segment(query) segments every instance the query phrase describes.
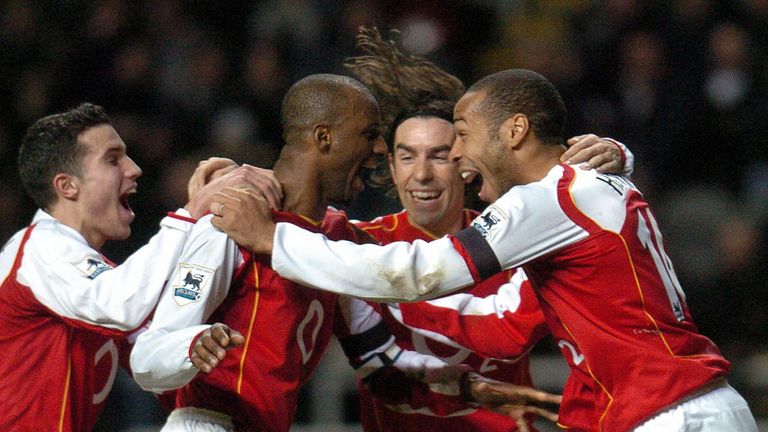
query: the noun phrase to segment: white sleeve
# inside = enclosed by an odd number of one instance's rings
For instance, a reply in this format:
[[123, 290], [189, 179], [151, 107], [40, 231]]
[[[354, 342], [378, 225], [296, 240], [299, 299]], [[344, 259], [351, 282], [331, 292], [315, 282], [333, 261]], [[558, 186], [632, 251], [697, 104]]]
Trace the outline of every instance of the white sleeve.
[[[557, 185], [560, 175], [550, 175], [541, 181], [513, 188], [495, 202], [487, 207], [472, 223], [470, 228], [456, 235], [461, 240], [473, 262], [478, 268], [482, 267], [482, 244], [488, 244], [497, 260], [496, 265], [503, 269], [518, 267], [532, 260], [555, 251], [586, 237], [588, 233], [569, 218], [560, 206], [557, 195]], [[465, 239], [462, 234], [478, 235], [481, 241], [473, 244]], [[498, 270], [489, 273], [494, 275]]]
[[481, 280], [502, 270], [517, 267], [529, 261], [585, 238], [588, 233], [571, 221], [561, 208], [558, 199], [558, 183], [563, 173], [563, 167], [557, 166], [541, 181], [513, 188], [491, 205], [473, 222], [472, 226], [455, 235], [454, 239], [462, 244], [463, 253], [458, 253], [450, 237], [446, 237], [430, 242], [394, 242], [384, 246], [372, 245], [358, 245], [345, 241], [332, 242], [320, 234], [308, 232], [290, 224], [277, 223], [273, 244], [272, 266], [281, 276], [307, 286], [382, 302], [415, 301], [433, 298], [472, 284], [474, 279], [466, 262], [471, 262], [476, 272], [475, 276]]
[[347, 241], [331, 241], [321, 234], [309, 232], [289, 223], [277, 223], [272, 256], [272, 268], [282, 276], [303, 285], [338, 293], [382, 302], [415, 301], [431, 298], [473, 284], [472, 276], [463, 258], [454, 248], [450, 239], [446, 237], [434, 241], [396, 242], [383, 246], [367, 244], [360, 245]]
[[38, 301], [73, 325], [91, 328], [96, 326], [124, 332], [134, 330], [144, 322], [156, 305], [158, 297], [176, 262], [194, 224], [188, 220], [167, 216], [160, 222], [161, 229], [148, 243], [129, 257], [123, 264], [113, 267], [94, 249], [87, 245], [79, 233], [53, 220], [43, 220], [38, 223], [25, 247], [25, 254], [18, 272], [18, 281], [29, 287]]
[[168, 284], [164, 290], [149, 328], [138, 337], [130, 358], [132, 372], [137, 383], [145, 390], [159, 392], [181, 387], [191, 381], [198, 372], [189, 359], [190, 345], [197, 335], [209, 327], [205, 322], [226, 297], [234, 271], [243, 261], [236, 243], [210, 224], [211, 215], [199, 220], [195, 227]]

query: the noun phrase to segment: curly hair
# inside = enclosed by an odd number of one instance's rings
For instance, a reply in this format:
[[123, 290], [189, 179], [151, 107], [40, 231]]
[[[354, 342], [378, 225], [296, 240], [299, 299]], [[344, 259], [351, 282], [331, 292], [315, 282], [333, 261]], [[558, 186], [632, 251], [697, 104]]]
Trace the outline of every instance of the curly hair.
[[[465, 91], [465, 86], [458, 78], [444, 71], [431, 62], [421, 57], [402, 52], [399, 30], [390, 30], [389, 39], [385, 39], [376, 27], [361, 27], [356, 38], [357, 46], [365, 54], [346, 59], [344, 66], [349, 72], [370, 89], [380, 106], [382, 119], [382, 133], [385, 138], [389, 151], [392, 152], [394, 132], [398, 125], [409, 118], [418, 117], [436, 117], [451, 121], [453, 106]], [[393, 187], [388, 167], [384, 164], [376, 170], [372, 178], [374, 185], [388, 187], [390, 195]]]

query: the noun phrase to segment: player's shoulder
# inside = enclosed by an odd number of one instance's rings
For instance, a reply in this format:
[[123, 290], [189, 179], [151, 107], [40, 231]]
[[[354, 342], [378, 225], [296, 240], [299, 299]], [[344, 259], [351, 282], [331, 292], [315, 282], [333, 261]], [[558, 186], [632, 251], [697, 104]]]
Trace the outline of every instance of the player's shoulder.
[[627, 204], [634, 197], [643, 197], [631, 182], [623, 176], [598, 173], [593, 170], [575, 170], [575, 177], [569, 190], [574, 207], [580, 212], [587, 216], [605, 230], [618, 232], [624, 224], [627, 214]]
[[65, 225], [54, 219], [44, 219], [36, 221], [30, 228], [31, 230], [29, 237], [24, 246], [24, 250], [25, 256], [30, 255], [44, 264], [51, 264], [61, 260], [84, 255], [98, 254], [94, 249], [89, 246], [81, 234], [72, 228]]
[[574, 200], [578, 204], [593, 201], [616, 201], [623, 202], [631, 191], [639, 192], [631, 181], [625, 177], [618, 175], [600, 173], [594, 170], [589, 170], [573, 169], [573, 179], [570, 185], [569, 190]]
[[379, 216], [369, 221], [355, 221], [355, 224], [360, 228], [368, 232], [385, 231], [392, 231], [398, 227], [401, 223], [401, 219], [406, 218], [407, 221], [406, 211], [401, 211], [401, 212]]

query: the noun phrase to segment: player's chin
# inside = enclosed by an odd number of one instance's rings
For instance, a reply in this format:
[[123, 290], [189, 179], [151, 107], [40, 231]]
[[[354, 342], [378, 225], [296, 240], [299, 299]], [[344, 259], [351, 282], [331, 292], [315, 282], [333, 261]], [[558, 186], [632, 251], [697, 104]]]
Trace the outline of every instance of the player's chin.
[[131, 230], [129, 226], [119, 232], [116, 236], [115, 240], [125, 240], [129, 238], [131, 234]]
[[130, 236], [132, 231], [130, 226], [130, 222], [126, 223], [121, 223], [117, 226], [114, 227], [110, 236], [110, 239], [115, 240], [127, 240]]

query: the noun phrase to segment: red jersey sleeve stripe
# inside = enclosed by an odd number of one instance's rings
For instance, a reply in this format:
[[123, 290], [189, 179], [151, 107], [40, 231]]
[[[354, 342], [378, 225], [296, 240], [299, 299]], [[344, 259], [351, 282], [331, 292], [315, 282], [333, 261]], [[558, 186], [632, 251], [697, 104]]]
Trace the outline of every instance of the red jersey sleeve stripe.
[[479, 282], [489, 278], [502, 270], [499, 262], [491, 247], [487, 242], [480, 232], [470, 226], [452, 236], [451, 239], [457, 251], [461, 254], [468, 266], [475, 282]]
[[[167, 216], [171, 217], [172, 218], [184, 221], [194, 224], [197, 222], [197, 219], [180, 215], [174, 212], [167, 212]], [[210, 212], [206, 212], [207, 215]]]

